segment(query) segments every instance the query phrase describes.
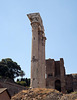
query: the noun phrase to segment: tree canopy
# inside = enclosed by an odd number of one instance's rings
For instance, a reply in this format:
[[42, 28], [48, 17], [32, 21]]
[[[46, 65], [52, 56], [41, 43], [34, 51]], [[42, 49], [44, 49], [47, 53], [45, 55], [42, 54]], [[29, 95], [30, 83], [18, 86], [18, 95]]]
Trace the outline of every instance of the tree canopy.
[[0, 62], [0, 76], [6, 78], [7, 77], [13, 80], [15, 80], [13, 79], [19, 76], [21, 76], [21, 77], [25, 75], [24, 71], [22, 71], [20, 65], [19, 65], [10, 58], [5, 58], [7, 59], [2, 59]]
[[22, 79], [17, 79], [16, 83], [20, 85], [30, 87], [30, 78], [20, 78]]

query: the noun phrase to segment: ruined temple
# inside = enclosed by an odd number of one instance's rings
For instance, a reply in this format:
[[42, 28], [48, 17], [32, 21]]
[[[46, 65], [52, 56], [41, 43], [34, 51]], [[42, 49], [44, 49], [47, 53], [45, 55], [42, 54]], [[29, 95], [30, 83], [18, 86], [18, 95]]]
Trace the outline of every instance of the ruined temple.
[[50, 59], [50, 58], [45, 60], [45, 44], [46, 38], [45, 36], [43, 23], [41, 17], [39, 13], [32, 13], [27, 15], [31, 23], [32, 29], [32, 46], [31, 61], [31, 82], [30, 86], [33, 88], [51, 88], [56, 89], [63, 92], [64, 94], [67, 90], [67, 92], [71, 92], [77, 90], [77, 74], [74, 74], [66, 75], [65, 71], [64, 62], [63, 58], [60, 58], [60, 61], [55, 61], [54, 59]]

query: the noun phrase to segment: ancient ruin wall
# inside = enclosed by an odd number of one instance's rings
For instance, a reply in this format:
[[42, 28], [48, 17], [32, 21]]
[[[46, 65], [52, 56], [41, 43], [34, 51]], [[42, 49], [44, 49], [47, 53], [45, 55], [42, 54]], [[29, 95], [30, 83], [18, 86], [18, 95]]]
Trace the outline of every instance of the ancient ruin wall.
[[9, 92], [10, 95], [12, 96], [23, 90], [26, 90], [27, 88], [23, 86], [17, 84], [13, 82], [9, 82], [1, 81], [0, 79], [0, 84], [3, 88], [7, 88]]

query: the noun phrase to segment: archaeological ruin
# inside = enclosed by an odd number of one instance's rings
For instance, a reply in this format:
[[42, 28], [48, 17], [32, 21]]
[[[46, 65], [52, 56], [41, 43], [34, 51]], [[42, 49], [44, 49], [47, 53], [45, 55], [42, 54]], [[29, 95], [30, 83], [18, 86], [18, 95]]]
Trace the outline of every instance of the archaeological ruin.
[[34, 13], [32, 14], [28, 14], [28, 18], [30, 19], [32, 28], [32, 49], [31, 64], [31, 87], [36, 88], [37, 87], [42, 88], [40, 87], [45, 88], [46, 85], [45, 80], [45, 42], [46, 38], [44, 33], [44, 29], [43, 25], [42, 20], [39, 13]]
[[31, 85], [29, 85], [33, 88], [49, 88], [56, 89], [63, 92], [63, 93], [68, 92], [68, 93], [73, 91], [77, 90], [77, 74], [71, 74], [67, 75], [65, 72], [64, 62], [63, 58], [60, 58], [60, 61], [55, 61], [54, 59], [50, 59], [50, 58], [45, 60], [45, 44], [46, 38], [45, 36], [43, 23], [41, 17], [39, 13], [32, 13], [27, 15], [31, 23], [32, 29], [32, 48], [31, 63]]

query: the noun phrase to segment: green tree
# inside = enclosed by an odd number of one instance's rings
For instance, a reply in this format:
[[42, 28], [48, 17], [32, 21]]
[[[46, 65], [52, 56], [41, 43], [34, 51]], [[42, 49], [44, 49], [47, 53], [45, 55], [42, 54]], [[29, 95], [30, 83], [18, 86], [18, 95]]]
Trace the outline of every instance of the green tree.
[[17, 79], [16, 83], [21, 85], [24, 86], [30, 87], [30, 78], [20, 78], [22, 79]]
[[26, 86], [26, 82], [24, 81], [17, 81], [16, 83], [23, 86]]
[[25, 75], [24, 71], [21, 71], [20, 74], [21, 78], [22, 77]]
[[[13, 78], [17, 78], [16, 77], [25, 75], [24, 71], [22, 71], [20, 65], [19, 65], [11, 59], [9, 58], [5, 58], [7, 59], [2, 59], [2, 61], [0, 63], [0, 76], [4, 77], [5, 79], [7, 77], [13, 80], [15, 79]], [[21, 73], [22, 73], [22, 74], [21, 75]]]

